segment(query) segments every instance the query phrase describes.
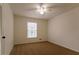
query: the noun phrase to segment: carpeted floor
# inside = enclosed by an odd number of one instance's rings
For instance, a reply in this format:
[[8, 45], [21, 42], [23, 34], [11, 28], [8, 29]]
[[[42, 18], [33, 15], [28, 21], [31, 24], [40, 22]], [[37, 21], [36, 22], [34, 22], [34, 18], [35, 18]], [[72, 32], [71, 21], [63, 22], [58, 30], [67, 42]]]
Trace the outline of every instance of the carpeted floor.
[[11, 53], [11, 55], [78, 55], [79, 53], [72, 51], [63, 47], [59, 46], [58, 45], [47, 42], [40, 42], [38, 43], [33, 43], [23, 44], [15, 45]]

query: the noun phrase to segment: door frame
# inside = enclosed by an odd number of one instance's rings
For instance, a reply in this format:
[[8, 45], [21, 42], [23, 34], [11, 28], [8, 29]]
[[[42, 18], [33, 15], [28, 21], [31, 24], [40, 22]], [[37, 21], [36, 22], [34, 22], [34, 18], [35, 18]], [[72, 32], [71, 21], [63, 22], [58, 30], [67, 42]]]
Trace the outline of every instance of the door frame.
[[0, 4], [0, 15], [1, 13], [0, 18], [0, 56], [2, 53], [2, 45], [1, 47], [2, 43], [2, 6]]

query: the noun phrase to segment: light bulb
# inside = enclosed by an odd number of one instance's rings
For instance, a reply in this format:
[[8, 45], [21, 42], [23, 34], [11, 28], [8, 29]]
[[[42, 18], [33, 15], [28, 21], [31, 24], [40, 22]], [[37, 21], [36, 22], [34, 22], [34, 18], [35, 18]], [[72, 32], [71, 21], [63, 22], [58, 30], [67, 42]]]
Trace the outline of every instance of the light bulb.
[[45, 11], [40, 11], [40, 15], [41, 13], [43, 16], [44, 12]]
[[44, 14], [44, 10], [41, 6], [40, 10], [40, 14], [44, 15], [42, 14]]

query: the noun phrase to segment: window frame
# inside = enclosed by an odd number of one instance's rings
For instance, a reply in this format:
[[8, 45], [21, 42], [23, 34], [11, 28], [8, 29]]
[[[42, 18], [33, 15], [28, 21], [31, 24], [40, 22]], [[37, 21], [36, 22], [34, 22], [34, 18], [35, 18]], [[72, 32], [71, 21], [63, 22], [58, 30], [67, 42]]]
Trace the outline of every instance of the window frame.
[[[38, 26], [37, 22], [29, 22], [31, 21], [27, 22], [27, 38], [30, 39], [37, 38], [38, 34], [38, 30], [37, 32], [38, 27], [37, 24]], [[36, 28], [37, 26], [36, 33], [36, 37], [29, 37], [28, 34], [28, 23], [36, 23]]]

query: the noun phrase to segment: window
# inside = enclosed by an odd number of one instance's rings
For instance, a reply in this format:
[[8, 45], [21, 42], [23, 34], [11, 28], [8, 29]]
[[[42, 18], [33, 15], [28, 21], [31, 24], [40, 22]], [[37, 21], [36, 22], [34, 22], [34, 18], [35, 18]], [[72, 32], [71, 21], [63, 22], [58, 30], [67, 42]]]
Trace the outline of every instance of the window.
[[37, 36], [37, 23], [29, 22], [27, 24], [27, 38], [36, 38]]

